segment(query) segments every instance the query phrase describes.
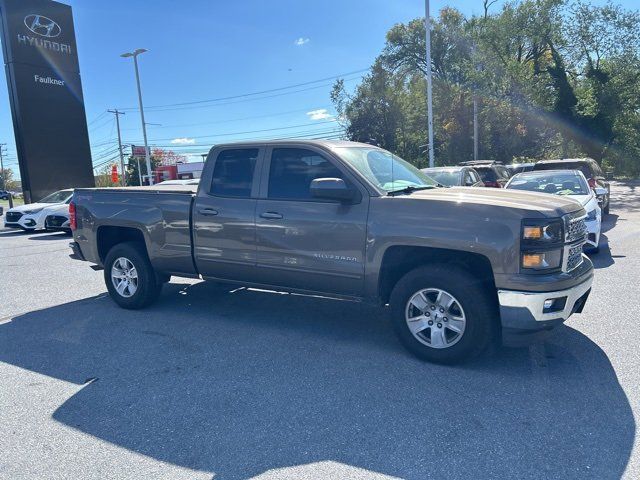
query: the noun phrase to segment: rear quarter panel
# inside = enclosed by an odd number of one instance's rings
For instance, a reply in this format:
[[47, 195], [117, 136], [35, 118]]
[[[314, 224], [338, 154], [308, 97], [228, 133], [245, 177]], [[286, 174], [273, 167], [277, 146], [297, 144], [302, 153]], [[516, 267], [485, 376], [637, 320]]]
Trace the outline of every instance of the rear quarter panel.
[[155, 269], [163, 273], [192, 275], [196, 273], [192, 258], [191, 245], [191, 228], [190, 221], [193, 193], [189, 191], [120, 190], [78, 189], [74, 195], [78, 227], [74, 234], [74, 238], [79, 244], [86, 259], [94, 263], [102, 264], [98, 247], [98, 235], [102, 227], [126, 227], [136, 229], [142, 233], [150, 260]]

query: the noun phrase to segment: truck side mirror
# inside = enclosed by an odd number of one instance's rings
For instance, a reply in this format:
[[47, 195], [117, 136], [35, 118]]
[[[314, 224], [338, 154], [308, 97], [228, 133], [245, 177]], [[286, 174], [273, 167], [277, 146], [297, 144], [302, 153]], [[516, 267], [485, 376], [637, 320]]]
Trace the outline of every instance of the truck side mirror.
[[317, 178], [311, 181], [310, 190], [312, 197], [321, 199], [334, 200], [344, 202], [352, 201], [356, 196], [356, 192], [348, 186], [343, 179], [335, 178]]
[[605, 188], [599, 187], [594, 188], [596, 196], [600, 197], [606, 195], [607, 191]]

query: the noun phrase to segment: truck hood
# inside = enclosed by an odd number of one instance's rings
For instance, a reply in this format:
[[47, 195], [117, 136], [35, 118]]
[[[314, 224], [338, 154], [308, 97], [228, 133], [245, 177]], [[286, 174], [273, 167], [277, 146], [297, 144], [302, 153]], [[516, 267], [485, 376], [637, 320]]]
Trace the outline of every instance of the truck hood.
[[409, 198], [453, 202], [471, 205], [481, 205], [501, 207], [526, 211], [534, 211], [548, 217], [557, 217], [580, 210], [582, 207], [581, 203], [570, 198], [547, 194], [505, 189], [474, 187], [451, 187], [417, 191], [411, 194]]

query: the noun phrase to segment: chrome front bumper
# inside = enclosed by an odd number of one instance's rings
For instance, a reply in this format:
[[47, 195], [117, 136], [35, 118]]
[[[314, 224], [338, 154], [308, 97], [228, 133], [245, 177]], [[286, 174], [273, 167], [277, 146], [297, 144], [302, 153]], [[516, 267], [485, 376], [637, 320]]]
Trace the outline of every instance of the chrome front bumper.
[[[569, 289], [549, 292], [533, 292], [502, 290], [498, 290], [498, 296], [503, 327], [513, 328], [536, 329], [536, 324], [531, 322], [564, 321], [577, 311], [581, 311], [593, 283], [593, 275], [588, 280]], [[555, 300], [556, 308], [545, 309], [546, 300]]]

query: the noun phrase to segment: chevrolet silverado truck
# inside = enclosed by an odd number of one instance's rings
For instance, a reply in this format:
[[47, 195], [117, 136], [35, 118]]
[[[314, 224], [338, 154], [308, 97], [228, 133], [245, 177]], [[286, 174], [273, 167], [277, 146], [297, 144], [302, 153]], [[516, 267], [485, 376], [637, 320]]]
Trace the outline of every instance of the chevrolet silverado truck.
[[93, 263], [96, 270], [103, 269], [106, 286], [112, 299], [123, 308], [139, 309], [153, 302], [173, 275], [248, 286], [375, 303], [389, 308], [393, 325], [403, 346], [422, 359], [449, 364], [473, 357], [495, 341], [519, 345], [541, 336], [582, 310], [591, 289], [594, 267], [581, 250], [586, 239], [585, 212], [578, 202], [556, 196], [520, 191], [461, 187], [443, 188], [409, 163], [381, 148], [361, 143], [334, 141], [274, 141], [222, 145], [211, 148], [198, 186], [180, 185], [99, 189], [76, 189], [70, 207], [70, 224], [74, 236], [72, 257]]

